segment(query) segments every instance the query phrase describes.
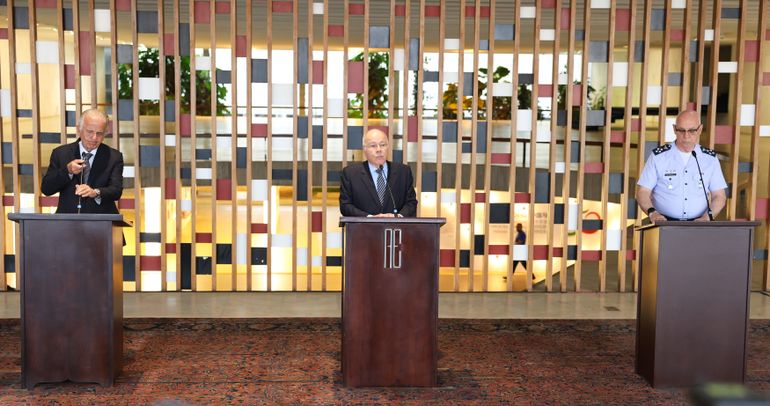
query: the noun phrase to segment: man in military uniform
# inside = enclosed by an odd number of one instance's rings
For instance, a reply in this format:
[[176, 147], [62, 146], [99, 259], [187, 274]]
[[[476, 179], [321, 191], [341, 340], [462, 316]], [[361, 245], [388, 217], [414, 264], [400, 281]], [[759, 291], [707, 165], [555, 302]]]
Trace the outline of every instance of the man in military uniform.
[[[684, 220], [707, 221], [714, 218], [724, 207], [726, 200], [725, 190], [727, 186], [715, 151], [701, 146], [697, 144], [702, 130], [699, 114], [695, 111], [689, 110], [679, 114], [674, 125], [676, 139], [673, 143], [662, 145], [655, 149], [648, 159], [637, 183], [636, 199], [638, 204], [648, 215], [652, 222], [671, 220]], [[704, 188], [709, 192], [710, 213]]]

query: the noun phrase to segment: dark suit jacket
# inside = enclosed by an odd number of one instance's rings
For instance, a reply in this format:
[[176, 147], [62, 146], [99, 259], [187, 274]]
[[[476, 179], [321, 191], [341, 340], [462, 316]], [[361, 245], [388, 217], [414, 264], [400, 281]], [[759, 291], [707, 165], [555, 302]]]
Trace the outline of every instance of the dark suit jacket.
[[[81, 213], [119, 214], [115, 202], [121, 197], [123, 188], [123, 169], [124, 165], [122, 153], [102, 143], [97, 150], [87, 183], [93, 188], [99, 188], [101, 195], [101, 204], [97, 204], [94, 198], [81, 198]], [[70, 178], [66, 164], [75, 159], [81, 159], [78, 143], [80, 139], [73, 143], [60, 146], [53, 150], [47, 171], [42, 180], [41, 190], [46, 195], [59, 194], [57, 213], [77, 213], [78, 197], [75, 193], [75, 187], [80, 183], [81, 175], [74, 175]]]
[[417, 213], [417, 202], [412, 173], [410, 167], [403, 164], [388, 162], [388, 176], [387, 183], [393, 196], [386, 190], [385, 195], [385, 202], [384, 206], [380, 203], [367, 161], [350, 164], [344, 169], [341, 177], [340, 208], [343, 216], [364, 217], [371, 214], [392, 213], [395, 207], [398, 213], [405, 217], [414, 217]]

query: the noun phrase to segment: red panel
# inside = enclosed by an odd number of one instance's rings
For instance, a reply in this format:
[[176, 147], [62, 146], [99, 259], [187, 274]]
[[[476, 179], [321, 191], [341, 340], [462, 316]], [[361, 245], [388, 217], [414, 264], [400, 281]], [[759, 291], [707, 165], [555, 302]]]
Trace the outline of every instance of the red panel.
[[755, 208], [756, 214], [755, 218], [759, 220], [760, 219], [768, 219], [768, 198], [756, 198], [756, 204]]
[[470, 224], [471, 220], [471, 204], [469, 203], [461, 203], [460, 212], [460, 223], [463, 224]]
[[344, 26], [342, 25], [329, 25], [328, 28], [328, 36], [331, 37], [344, 37]]
[[439, 5], [426, 5], [425, 8], [425, 17], [440, 17], [441, 13], [441, 6]]
[[230, 3], [226, 1], [219, 1], [215, 2], [215, 13], [218, 14], [229, 14], [230, 12]]
[[189, 113], [187, 114], [181, 114], [180, 117], [180, 135], [184, 137], [189, 137], [191, 134], [191, 117]]
[[175, 243], [166, 243], [165, 246], [165, 252], [168, 254], [172, 254], [177, 252]]
[[176, 47], [174, 35], [173, 33], [165, 33], [163, 36], [164, 49], [165, 55], [166, 55], [170, 56], [175, 54], [175, 45]]
[[237, 35], [239, 36], [236, 36], [236, 57], [248, 57], [247, 49], [248, 47], [247, 40], [246, 36], [241, 35]]
[[529, 203], [530, 201], [530, 193], [516, 192], [514, 196], [514, 203]]
[[641, 123], [640, 119], [636, 118], [635, 118], [631, 120], [631, 130], [634, 131], [641, 131]]
[[165, 181], [165, 199], [176, 199], [176, 180], [173, 178], [166, 178]]
[[252, 137], [267, 137], [267, 124], [262, 124], [254, 123], [251, 125], [252, 131]]
[[156, 271], [161, 270], [161, 256], [140, 256], [140, 270], [147, 271]]
[[252, 233], [261, 234], [266, 234], [268, 229], [267, 224], [261, 223], [254, 223], [252, 224], [251, 225], [251, 231]]
[[440, 252], [440, 267], [455, 267], [455, 250], [449, 249], [441, 249]]
[[408, 116], [408, 142], [417, 142], [418, 138], [418, 118], [415, 116]]
[[757, 62], [759, 57], [759, 42], [755, 40], [748, 40], [744, 42], [745, 47], [744, 50], [744, 62]]
[[134, 209], [135, 207], [135, 200], [130, 198], [123, 198], [118, 201], [118, 208], [121, 209]]
[[365, 13], [365, 5], [363, 4], [349, 4], [349, 15], [364, 15]]
[[582, 259], [588, 261], [600, 261], [602, 258], [601, 251], [595, 250], [586, 250], [582, 251]]
[[116, 0], [116, 10], [121, 11], [131, 11], [131, 0]]
[[3, 204], [5, 206], [13, 206], [14, 204], [14, 196], [3, 196], [3, 200], [2, 198]]
[[553, 85], [538, 85], [538, 96], [541, 97], [552, 97], [553, 93]]
[[628, 32], [630, 29], [630, 9], [617, 9], [615, 22], [616, 26], [616, 31], [621, 32]]
[[216, 200], [220, 200], [225, 201], [232, 200], [232, 181], [229, 179], [216, 179]]
[[570, 28], [570, 8], [565, 8], [561, 9], [561, 14], [560, 29], [563, 30], [569, 30]]
[[[475, 15], [476, 11], [475, 6], [466, 6], [465, 13], [467, 18], [475, 18]], [[490, 7], [488, 6], [481, 6], [480, 11], [480, 17], [483, 18], [489, 18], [490, 14]]]
[[57, 207], [58, 205], [58, 200], [59, 200], [58, 196], [41, 196], [39, 200], [39, 202], [40, 206], [45, 207]]
[[273, 1], [272, 4], [272, 11], [275, 13], [293, 13], [293, 2], [289, 1]]
[[572, 89], [573, 89], [572, 98], [573, 96], [572, 102], [572, 106], [581, 106], [583, 101], [582, 96], [582, 85], [578, 84], [573, 84]]
[[770, 72], [763, 72], [762, 81], [762, 85], [766, 86], [770, 86]]
[[486, 194], [482, 192], [477, 192], [475, 195], [475, 203], [484, 203], [486, 200]]
[[604, 164], [601, 162], [589, 162], [591, 163], [586, 163], [584, 169], [585, 169], [585, 173], [588, 173], [599, 174], [604, 172]]
[[38, 8], [56, 8], [57, 4], [56, 0], [38, 0], [34, 2], [34, 5]]
[[488, 250], [488, 254], [491, 255], [509, 255], [509, 245], [490, 245]]
[[322, 232], [323, 226], [322, 228], [323, 223], [322, 221], [323, 219], [322, 212], [318, 211], [313, 211], [311, 215], [312, 215], [312, 225], [311, 232]]
[[312, 61], [313, 67], [313, 79], [312, 84], [324, 84], [324, 61]]
[[79, 57], [80, 75], [91, 75], [91, 31], [80, 31], [79, 34]]
[[549, 246], [547, 245], [537, 245], [533, 246], [533, 259], [536, 260], [545, 260], [549, 259], [548, 255], [549, 251]]
[[492, 153], [491, 156], [491, 163], [494, 164], [510, 164], [511, 162], [511, 154], [509, 153]]
[[629, 250], [627, 251], [626, 252], [626, 260], [635, 260], [636, 258], [636, 251], [634, 250]]
[[212, 241], [212, 233], [196, 233], [195, 238], [195, 242], [198, 243], [211, 243]]
[[559, 258], [563, 257], [563, 247], [553, 247], [552, 252], [552, 256], [555, 258]]
[[765, 36], [765, 40], [770, 40], [770, 29], [768, 29], [767, 31], [766, 29]]
[[728, 144], [728, 145], [733, 143], [734, 131], [734, 127], [727, 125], [717, 125], [716, 127], [714, 141], [715, 144]]
[[406, 12], [406, 8], [404, 4], [398, 4], [396, 5], [395, 6], [395, 15], [398, 16], [402, 17], [405, 16]]
[[0, 39], [8, 39], [8, 32], [7, 28], [0, 28]]
[[348, 80], [348, 93], [363, 93], [364, 90], [363, 79], [364, 66], [363, 61], [349, 61]]
[[670, 39], [673, 41], [680, 41], [684, 40], [685, 34], [684, 30], [682, 29], [672, 29], [670, 32]]
[[555, 8], [556, 2], [556, 0], [541, 0], [539, 3], [542, 8], [548, 9]]
[[75, 89], [76, 86], [75, 67], [74, 65], [64, 65], [65, 81], [65, 89]]
[[194, 23], [201, 24], [206, 24], [210, 23], [210, 7], [208, 1], [195, 1], [194, 8]]
[[613, 143], [623, 143], [625, 140], [625, 132], [621, 130], [616, 130], [618, 131], [611, 131], [610, 138], [610, 142]]

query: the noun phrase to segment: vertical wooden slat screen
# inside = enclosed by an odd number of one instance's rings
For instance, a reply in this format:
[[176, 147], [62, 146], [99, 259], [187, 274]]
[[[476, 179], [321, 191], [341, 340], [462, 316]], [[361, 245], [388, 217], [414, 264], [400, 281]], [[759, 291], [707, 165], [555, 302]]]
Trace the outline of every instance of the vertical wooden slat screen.
[[[340, 289], [340, 228], [336, 225], [340, 167], [363, 159], [359, 136], [373, 126], [387, 128], [392, 146], [389, 156], [413, 167], [420, 215], [448, 217], [447, 241], [442, 241], [440, 287], [441, 291], [637, 291], [639, 239], [629, 228], [646, 217], [635, 205], [635, 183], [651, 149], [671, 136], [670, 123], [678, 112], [691, 108], [704, 112], [702, 145], [718, 151], [729, 186], [729, 198], [721, 219], [762, 221], [756, 244], [754, 288], [770, 290], [769, 183], [763, 181], [770, 169], [762, 160], [770, 138], [768, 104], [761, 101], [770, 83], [765, 49], [768, 45], [767, 2], [756, 0], [548, 0], [390, 0], [384, 3], [367, 0], [268, 0], [177, 0], [150, 4], [136, 0], [28, 2], [9, 0], [0, 4], [2, 53], [0, 60], [0, 131], [3, 171], [0, 177], [3, 211], [53, 212], [58, 197], [41, 197], [40, 183], [53, 145], [73, 142], [78, 115], [86, 108], [99, 107], [113, 116], [108, 144], [123, 151], [126, 159], [126, 189], [118, 207], [135, 225], [127, 231], [125, 290], [323, 291]], [[19, 260], [14, 251], [19, 229], [5, 219], [1, 222], [0, 291], [16, 285]], [[384, 54], [390, 59], [382, 78], [388, 89], [375, 88], [370, 61]], [[154, 77], [147, 78], [142, 66], [148, 48], [160, 55]], [[527, 233], [526, 253], [515, 244], [515, 222], [523, 222]], [[370, 106], [366, 97], [382, 89], [388, 105]], [[220, 88], [229, 89], [229, 113], [220, 113]], [[147, 100], [143, 86], [158, 82], [158, 99]], [[527, 260], [526, 273], [513, 271], [514, 254]], [[185, 89], [185, 64], [189, 53], [190, 89]], [[359, 112], [350, 100], [365, 95]], [[45, 55], [51, 42], [57, 42], [56, 55]], [[58, 95], [49, 74], [58, 72]], [[154, 114], [144, 111], [149, 102], [158, 104]], [[510, 73], [498, 79], [494, 72], [501, 67]], [[159, 211], [158, 224], [146, 215]], [[292, 67], [278, 65], [291, 57]]]

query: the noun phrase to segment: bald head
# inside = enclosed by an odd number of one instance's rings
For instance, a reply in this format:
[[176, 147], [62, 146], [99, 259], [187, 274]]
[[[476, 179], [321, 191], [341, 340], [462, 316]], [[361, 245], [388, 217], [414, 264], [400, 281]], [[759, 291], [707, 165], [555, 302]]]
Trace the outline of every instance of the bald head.
[[700, 116], [698, 112], [693, 110], [687, 110], [680, 113], [677, 117], [674, 126], [674, 131], [676, 135], [676, 147], [683, 152], [690, 153], [695, 147], [699, 140], [702, 130], [702, 126], [700, 120]]
[[389, 145], [387, 133], [379, 129], [373, 128], [367, 131], [364, 135], [362, 141], [365, 156], [368, 162], [375, 166], [379, 166], [384, 165], [387, 159]]

